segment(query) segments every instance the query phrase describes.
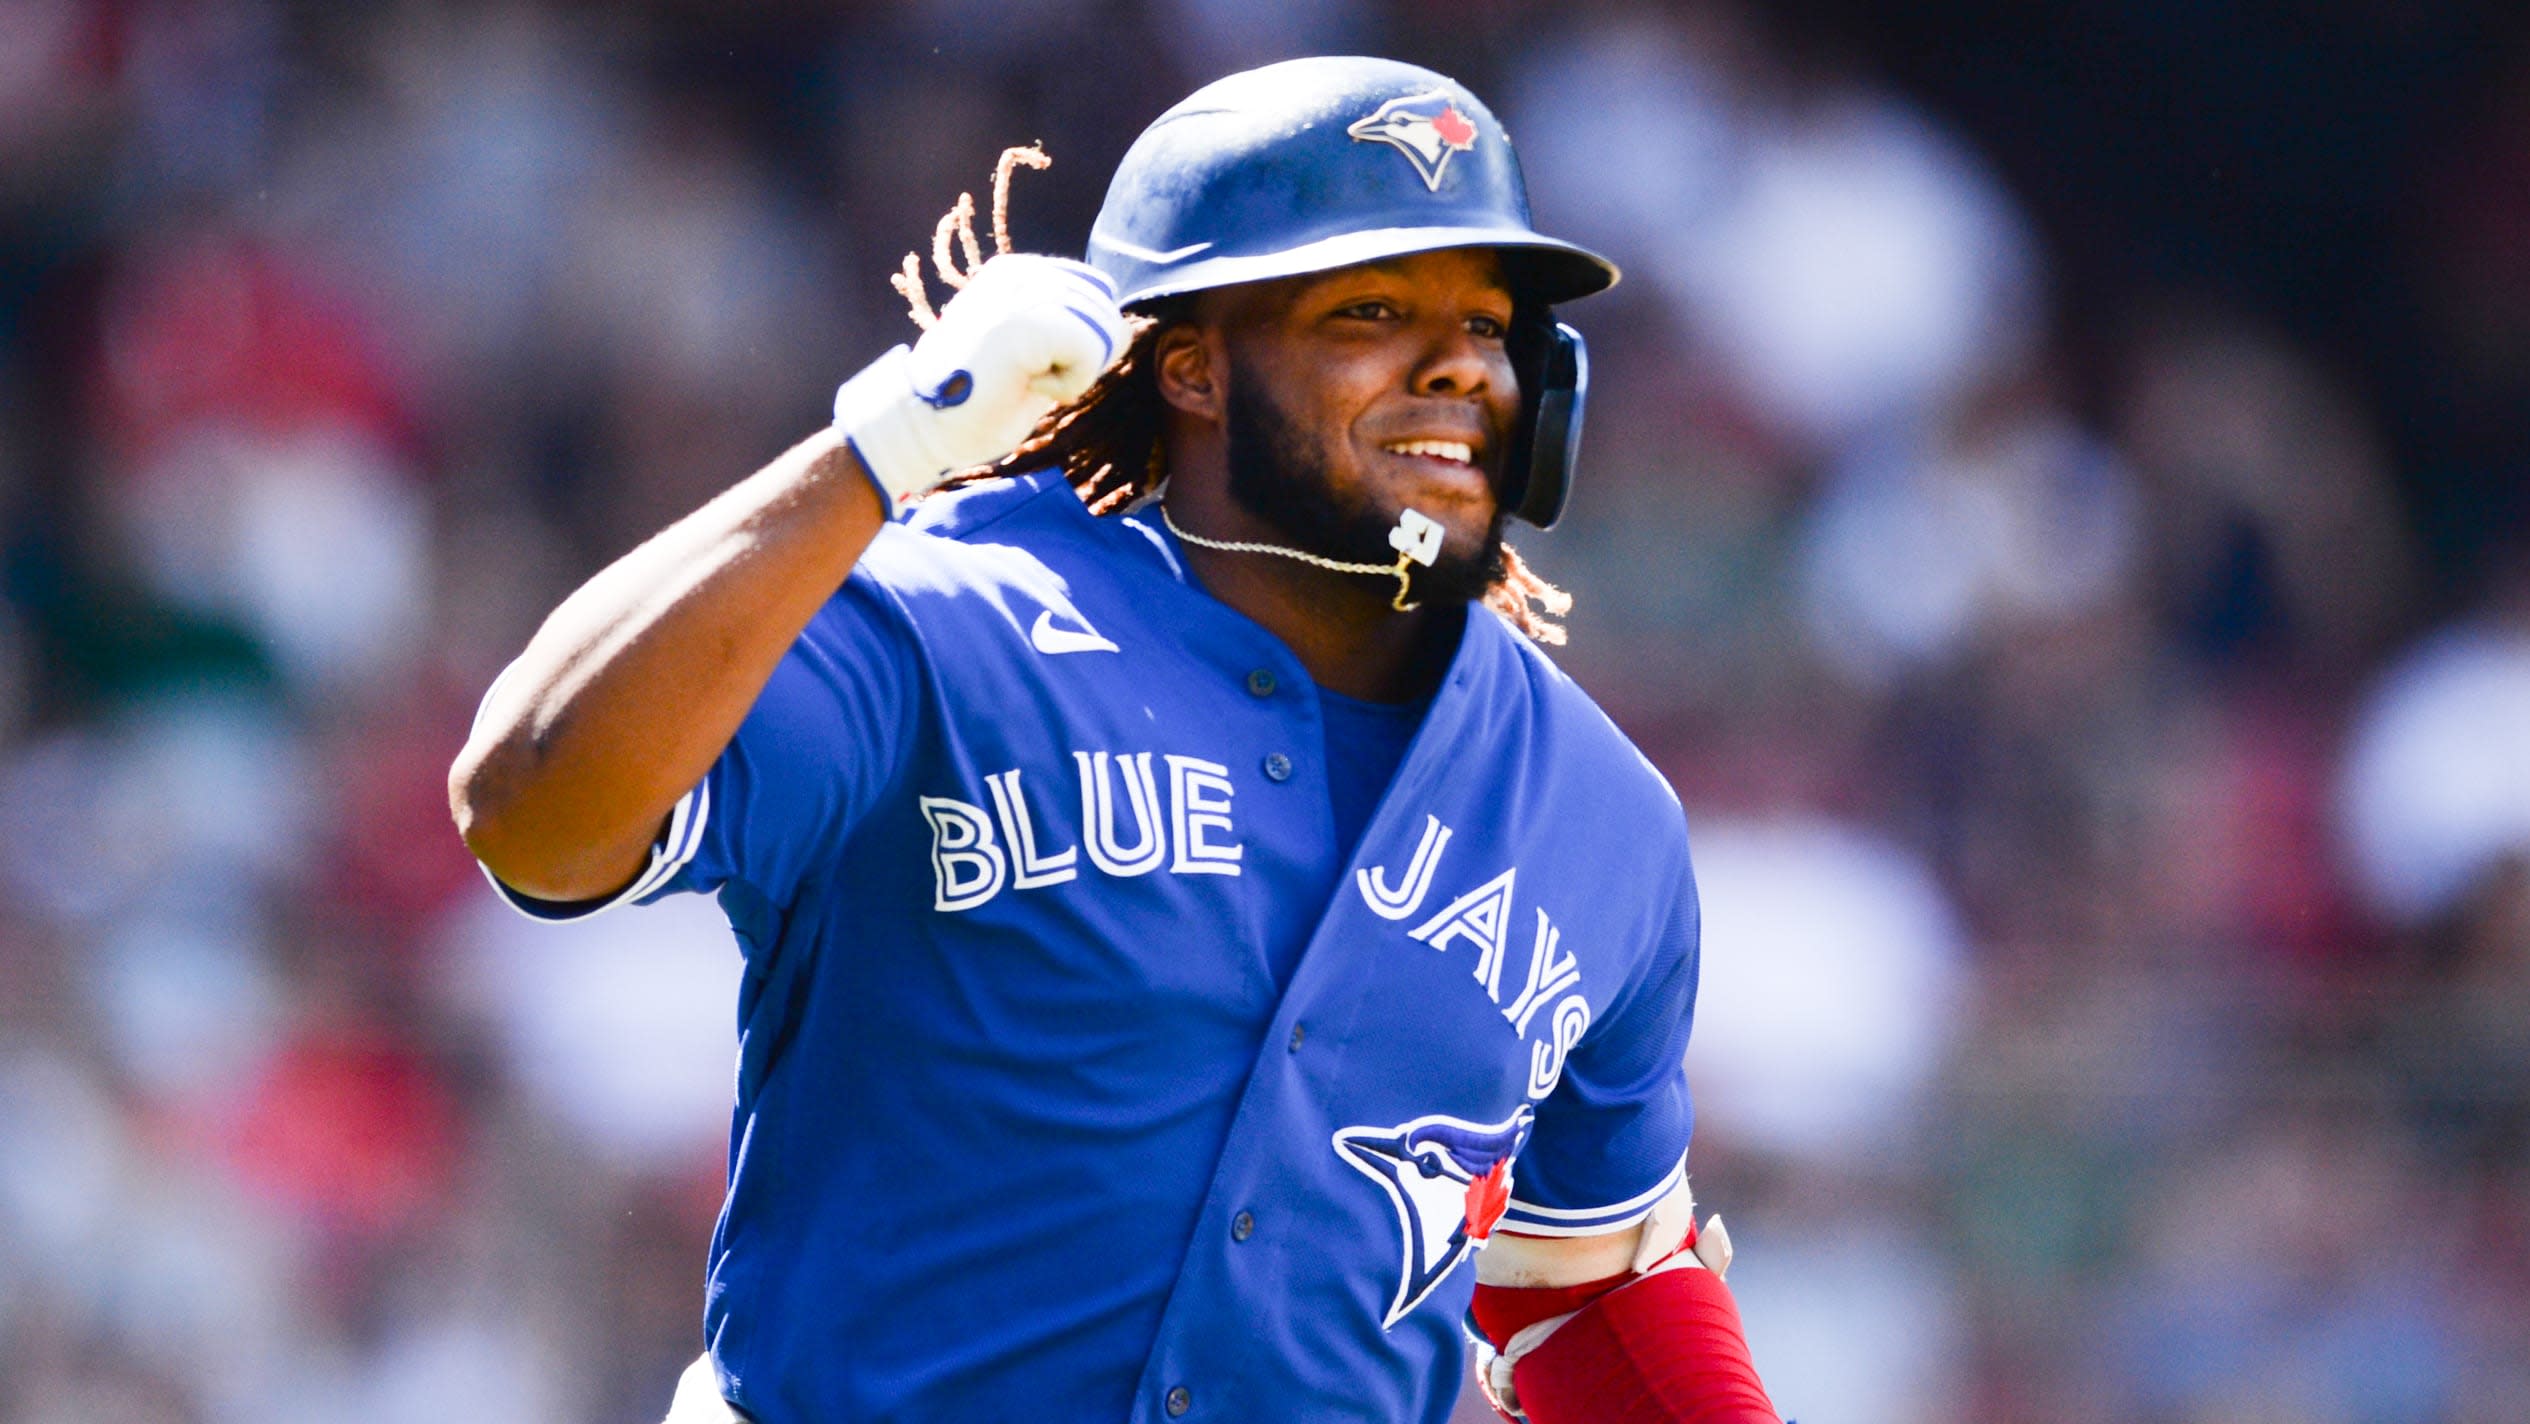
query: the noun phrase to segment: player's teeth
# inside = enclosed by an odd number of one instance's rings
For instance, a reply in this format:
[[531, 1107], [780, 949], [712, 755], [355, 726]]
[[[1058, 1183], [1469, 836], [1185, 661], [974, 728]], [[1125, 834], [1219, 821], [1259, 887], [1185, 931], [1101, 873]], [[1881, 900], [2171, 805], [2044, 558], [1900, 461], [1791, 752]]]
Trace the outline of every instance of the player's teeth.
[[1461, 442], [1417, 440], [1393, 444], [1386, 448], [1401, 454], [1430, 456], [1462, 463], [1473, 463], [1473, 447]]

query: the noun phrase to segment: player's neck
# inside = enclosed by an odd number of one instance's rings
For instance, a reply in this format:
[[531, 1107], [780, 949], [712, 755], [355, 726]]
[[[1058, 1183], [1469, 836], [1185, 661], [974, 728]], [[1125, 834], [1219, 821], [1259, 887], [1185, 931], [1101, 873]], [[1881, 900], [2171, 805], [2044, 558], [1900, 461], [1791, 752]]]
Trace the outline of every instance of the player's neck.
[[1218, 551], [1183, 545], [1190, 570], [1209, 593], [1266, 628], [1288, 646], [1319, 686], [1342, 695], [1370, 701], [1399, 702], [1429, 695], [1442, 678], [1456, 647], [1465, 609], [1429, 605], [1402, 612], [1392, 607], [1396, 585], [1369, 576], [1331, 572], [1272, 556]]
[[[1266, 628], [1287, 645], [1320, 686], [1344, 695], [1375, 701], [1405, 701], [1427, 695], [1437, 684], [1455, 650], [1462, 612], [1434, 605], [1401, 612], [1393, 607], [1398, 585], [1385, 576], [1334, 571], [1275, 554], [1228, 551], [1180, 541], [1190, 571], [1207, 592]], [[1229, 499], [1222, 481], [1172, 480], [1166, 503], [1173, 523], [1198, 537], [1296, 547], [1294, 540]]]

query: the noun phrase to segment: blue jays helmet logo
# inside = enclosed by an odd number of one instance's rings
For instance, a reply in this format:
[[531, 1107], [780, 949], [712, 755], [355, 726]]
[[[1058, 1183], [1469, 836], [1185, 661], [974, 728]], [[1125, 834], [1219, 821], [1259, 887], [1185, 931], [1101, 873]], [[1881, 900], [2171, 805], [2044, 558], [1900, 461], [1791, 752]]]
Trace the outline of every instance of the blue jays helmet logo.
[[1533, 1125], [1533, 1110], [1525, 1104], [1508, 1120], [1487, 1126], [1436, 1113], [1392, 1127], [1349, 1127], [1333, 1133], [1332, 1144], [1339, 1157], [1384, 1188], [1395, 1210], [1402, 1235], [1401, 1276], [1382, 1326], [1392, 1327], [1424, 1299], [1487, 1238], [1509, 1202], [1511, 1164]]
[[1346, 131], [1355, 141], [1387, 143], [1402, 153], [1413, 163], [1429, 190], [1437, 191], [1452, 154], [1474, 150], [1480, 131], [1447, 94], [1429, 93], [1390, 100], [1371, 114], [1351, 124]]

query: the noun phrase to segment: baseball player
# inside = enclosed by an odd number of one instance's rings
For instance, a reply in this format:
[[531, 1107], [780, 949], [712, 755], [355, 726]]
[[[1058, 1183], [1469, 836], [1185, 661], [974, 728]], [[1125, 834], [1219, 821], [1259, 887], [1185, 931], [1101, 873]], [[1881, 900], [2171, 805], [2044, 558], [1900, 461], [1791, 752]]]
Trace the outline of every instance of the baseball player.
[[1546, 526], [1561, 512], [1585, 387], [1582, 343], [1550, 310], [1617, 279], [1606, 260], [1532, 230], [1513, 152], [1492, 114], [1449, 78], [1387, 60], [1314, 58], [1219, 80], [1155, 121], [1116, 172], [1083, 262], [978, 250], [970, 226], [944, 222], [933, 257], [956, 295], [933, 315], [917, 267], [900, 281], [928, 329], [841, 386], [832, 424], [616, 562], [566, 599], [492, 689], [451, 778], [458, 823], [503, 894], [528, 914], [563, 919], [677, 891], [716, 892], [745, 955], [727, 1199], [709, 1250], [705, 1354], [679, 1388], [678, 1420], [1444, 1420], [1474, 1336], [1496, 1406], [1535, 1420], [1773, 1420], [1721, 1276], [1727, 1240], [1695, 1228], [1683, 1173], [1690, 1114], [1681, 1065], [1696, 977], [1698, 913], [1679, 804], [1641, 756], [1538, 650], [1562, 601], [1501, 543], [1508, 517]]

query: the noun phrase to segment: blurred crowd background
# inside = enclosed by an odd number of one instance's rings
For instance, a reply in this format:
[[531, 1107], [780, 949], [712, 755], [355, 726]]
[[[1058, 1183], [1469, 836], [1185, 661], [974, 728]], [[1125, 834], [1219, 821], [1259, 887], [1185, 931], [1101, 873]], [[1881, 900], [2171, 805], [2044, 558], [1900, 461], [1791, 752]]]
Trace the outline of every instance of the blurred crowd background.
[[694, 1350], [726, 1124], [736, 961], [714, 906], [696, 901], [544, 930], [497, 908], [448, 824], [442, 777], [480, 691], [562, 591], [822, 421], [833, 384], [910, 329], [885, 275], [1007, 143], [1044, 139], [1056, 167], [1017, 184], [1021, 244], [1077, 253], [1113, 162], [1143, 123], [1203, 79], [1295, 52], [1378, 51], [1443, 67], [1489, 97], [1523, 151], [1542, 224], [1611, 252], [1628, 281], [1580, 308], [1597, 379], [1575, 515], [1520, 547], [1580, 599], [1563, 659], [1675, 781], [1692, 817], [1709, 922], [1694, 1071], [1699, 1195], [1732, 1219], [1751, 1339], [1781, 1405], [1812, 1424], [2518, 1424], [2530, 1411], [2530, 17], [2507, 3], [1403, 0], [936, 0], [827, 4], [0, 0], [0, 1419], [13, 1424], [438, 1424], [467, 1417], [609, 1424], [655, 1419]]

